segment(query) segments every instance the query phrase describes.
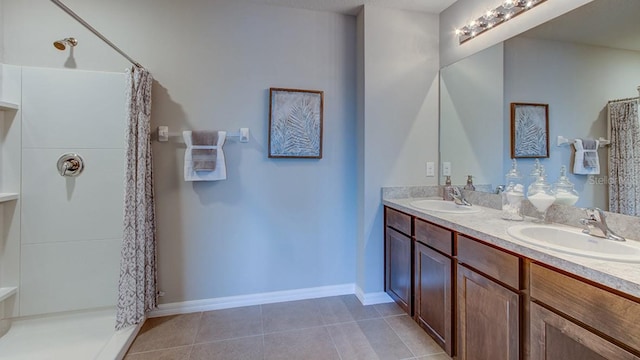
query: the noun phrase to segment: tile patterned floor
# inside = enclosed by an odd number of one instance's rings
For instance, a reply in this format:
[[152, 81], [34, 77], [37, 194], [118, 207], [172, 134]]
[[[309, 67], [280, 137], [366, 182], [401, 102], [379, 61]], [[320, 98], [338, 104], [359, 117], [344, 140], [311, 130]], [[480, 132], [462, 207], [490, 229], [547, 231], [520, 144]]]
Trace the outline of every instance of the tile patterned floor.
[[317, 299], [296, 301], [148, 319], [130, 348], [124, 360], [254, 360], [296, 360], [376, 360], [414, 359], [429, 360], [450, 360], [438, 345], [408, 316], [395, 303], [363, 306], [353, 294]]

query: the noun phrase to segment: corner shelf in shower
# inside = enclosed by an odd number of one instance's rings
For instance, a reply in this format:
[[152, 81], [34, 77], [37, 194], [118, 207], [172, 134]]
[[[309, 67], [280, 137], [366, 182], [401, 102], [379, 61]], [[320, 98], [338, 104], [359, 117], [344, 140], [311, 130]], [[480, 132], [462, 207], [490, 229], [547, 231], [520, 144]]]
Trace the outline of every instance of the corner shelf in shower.
[[0, 302], [8, 298], [17, 292], [17, 287], [0, 287]]
[[3, 101], [0, 100], [0, 111], [13, 110], [18, 110], [19, 108], [19, 104]]
[[0, 203], [6, 202], [18, 199], [19, 195], [18, 193], [0, 193]]

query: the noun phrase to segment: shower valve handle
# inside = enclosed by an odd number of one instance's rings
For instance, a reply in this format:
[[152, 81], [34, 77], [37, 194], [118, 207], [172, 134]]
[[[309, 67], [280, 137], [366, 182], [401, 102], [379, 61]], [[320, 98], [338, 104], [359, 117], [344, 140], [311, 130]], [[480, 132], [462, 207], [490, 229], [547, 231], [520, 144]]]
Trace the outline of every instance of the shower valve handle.
[[73, 177], [77, 176], [81, 173], [84, 168], [84, 161], [80, 155], [72, 153], [68, 153], [60, 156], [57, 163], [57, 167], [60, 175], [64, 177]]

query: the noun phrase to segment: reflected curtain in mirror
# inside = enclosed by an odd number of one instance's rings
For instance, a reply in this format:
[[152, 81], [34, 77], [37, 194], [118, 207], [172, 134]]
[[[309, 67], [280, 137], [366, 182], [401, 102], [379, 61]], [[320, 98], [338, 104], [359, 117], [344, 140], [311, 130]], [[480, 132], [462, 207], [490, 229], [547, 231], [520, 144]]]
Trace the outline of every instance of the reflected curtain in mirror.
[[608, 115], [611, 132], [611, 145], [609, 159], [609, 211], [634, 216], [640, 216], [640, 190], [638, 186], [640, 182], [640, 149], [639, 145], [640, 139], [640, 120], [638, 116], [638, 99], [610, 102], [608, 106]]

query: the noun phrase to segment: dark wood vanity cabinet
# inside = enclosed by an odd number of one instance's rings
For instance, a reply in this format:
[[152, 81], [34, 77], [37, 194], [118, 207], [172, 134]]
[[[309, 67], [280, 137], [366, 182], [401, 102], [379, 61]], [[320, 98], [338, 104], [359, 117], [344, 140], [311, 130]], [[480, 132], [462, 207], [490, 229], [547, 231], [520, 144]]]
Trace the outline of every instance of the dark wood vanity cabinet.
[[413, 220], [410, 216], [395, 210], [385, 207], [385, 290], [390, 297], [394, 299], [401, 308], [411, 316], [413, 313], [413, 293], [412, 289], [413, 273], [413, 264], [412, 259], [413, 255], [412, 224]]
[[414, 264], [415, 270], [414, 281], [414, 318], [418, 323], [445, 351], [449, 356], [453, 356], [455, 348], [454, 341], [455, 336], [454, 331], [453, 302], [454, 294], [452, 286], [452, 280], [454, 276], [453, 243], [453, 233], [448, 230], [418, 219], [415, 219], [415, 253]]
[[590, 360], [629, 359], [640, 360], [640, 299], [537, 262], [503, 249], [390, 208], [385, 207], [385, 291], [451, 356], [461, 360]]
[[640, 303], [636, 301], [538, 264], [531, 264], [530, 344], [532, 360], [554, 359], [571, 360], [640, 359]]
[[516, 256], [491, 247], [464, 236], [458, 235], [457, 299], [458, 339], [458, 359], [489, 360], [520, 360], [522, 349], [520, 342], [521, 333], [520, 315], [521, 311], [520, 276], [520, 259]]

